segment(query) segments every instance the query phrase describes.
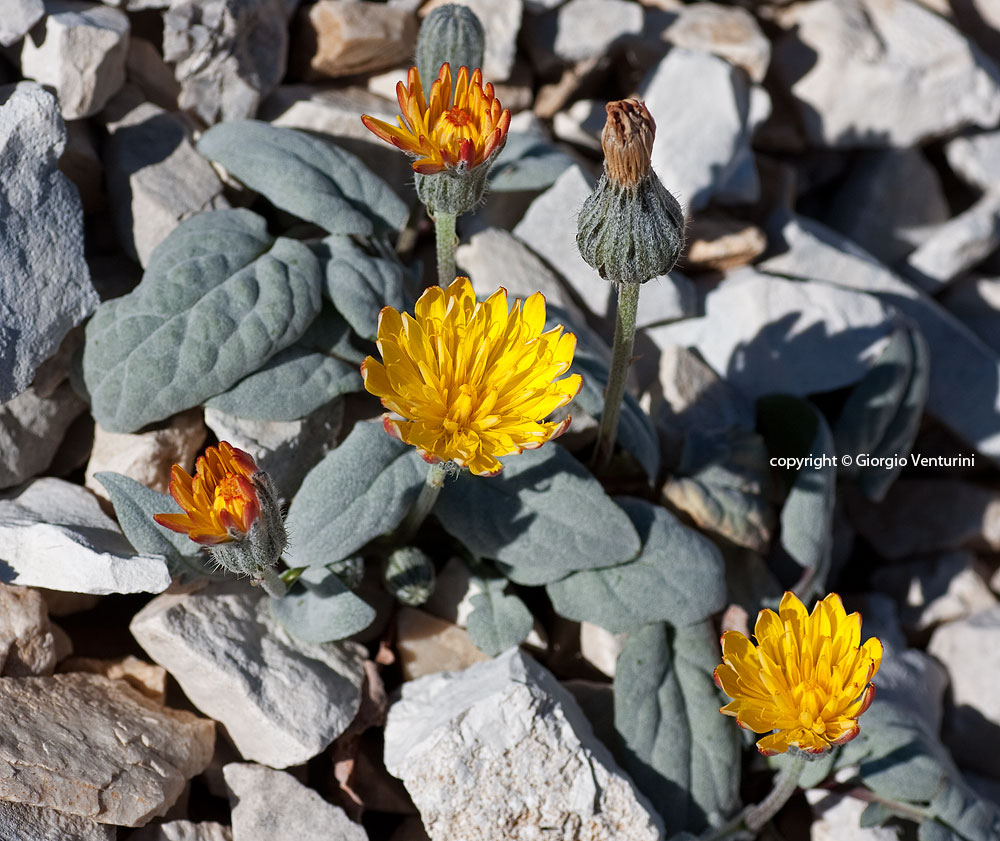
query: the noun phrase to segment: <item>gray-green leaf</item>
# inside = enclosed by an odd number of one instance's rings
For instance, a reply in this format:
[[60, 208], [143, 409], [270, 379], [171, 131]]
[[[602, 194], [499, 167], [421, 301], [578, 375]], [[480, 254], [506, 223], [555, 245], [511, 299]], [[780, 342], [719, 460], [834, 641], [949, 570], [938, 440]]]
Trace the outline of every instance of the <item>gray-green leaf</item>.
[[533, 617], [523, 601], [515, 595], [503, 594], [506, 582], [502, 580], [485, 581], [485, 590], [471, 597], [472, 610], [467, 619], [467, 631], [474, 644], [486, 654], [493, 656], [524, 641], [533, 628]]
[[346, 587], [333, 573], [329, 573], [320, 583], [310, 584], [304, 582], [297, 584], [291, 592], [282, 598], [271, 598], [270, 603], [273, 614], [292, 635], [305, 642], [322, 643], [344, 639], [367, 628], [375, 619], [375, 610]]
[[641, 791], [650, 798], [665, 822], [668, 834], [686, 830], [699, 832], [710, 825], [718, 825], [739, 807], [740, 744], [734, 721], [718, 713], [721, 699], [711, 673], [720, 660], [715, 629], [709, 621], [673, 630], [663, 624], [649, 625], [630, 637], [618, 661], [615, 678], [615, 721], [624, 765]]
[[434, 511], [444, 528], [478, 556], [494, 559], [508, 566], [505, 575], [520, 584], [546, 584], [578, 570], [613, 566], [632, 559], [640, 549], [639, 537], [625, 513], [605, 493], [599, 482], [574, 458], [554, 442], [507, 458], [502, 474], [488, 478], [463, 474], [456, 481], [446, 483]]
[[197, 145], [200, 152], [221, 165], [244, 184], [263, 195], [273, 204], [332, 233], [369, 236], [379, 230], [399, 230], [407, 218], [407, 207], [391, 188], [358, 158], [327, 141], [298, 131], [253, 120], [218, 123], [203, 134]]
[[321, 278], [319, 264], [310, 249], [296, 240], [270, 237], [263, 218], [245, 210], [225, 210], [201, 214], [181, 223], [154, 251], [140, 285], [130, 294], [104, 302], [87, 326], [82, 370], [96, 420], [109, 431], [129, 432], [194, 406], [227, 389], [302, 336], [321, 308]]
[[388, 435], [379, 422], [362, 422], [357, 424], [345, 440], [325, 457], [305, 478], [289, 509], [286, 525], [291, 539], [289, 551], [294, 566], [325, 564], [348, 557], [373, 539], [390, 531], [400, 523], [414, 503], [426, 478], [427, 466], [413, 448]]
[[608, 568], [577, 572], [547, 586], [547, 591], [557, 613], [569, 619], [592, 622], [613, 633], [634, 631], [649, 623], [666, 621], [677, 627], [698, 622], [724, 607], [726, 594], [723, 558], [715, 545], [697, 532], [685, 526], [668, 510], [639, 499], [620, 497], [615, 500], [631, 519], [643, 543], [639, 556], [628, 563]]

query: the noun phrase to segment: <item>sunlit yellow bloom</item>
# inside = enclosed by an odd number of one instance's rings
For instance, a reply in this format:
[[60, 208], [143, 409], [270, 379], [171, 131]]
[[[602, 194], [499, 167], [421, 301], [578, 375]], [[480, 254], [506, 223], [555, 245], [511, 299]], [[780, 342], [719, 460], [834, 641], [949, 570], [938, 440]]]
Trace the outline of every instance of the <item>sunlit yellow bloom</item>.
[[261, 511], [261, 502], [252, 478], [258, 473], [257, 465], [249, 454], [223, 441], [217, 447], [207, 447], [204, 456], [197, 458], [195, 477], [190, 476], [180, 465], [174, 464], [171, 471], [170, 493], [185, 514], [158, 514], [153, 517], [160, 525], [177, 532], [188, 534], [191, 540], [204, 545], [215, 545], [229, 542], [248, 533]]
[[723, 664], [715, 669], [715, 681], [733, 700], [719, 711], [735, 717], [740, 726], [758, 733], [772, 733], [756, 743], [759, 751], [765, 755], [785, 752], [791, 745], [815, 754], [852, 740], [859, 732], [858, 717], [870, 707], [876, 688], [869, 682], [879, 669], [883, 651], [881, 642], [874, 637], [861, 644], [861, 616], [856, 612], [848, 616], [837, 593], [818, 601], [810, 615], [795, 594], [786, 591], [777, 612], [767, 609], [760, 611], [754, 630], [757, 646], [738, 631], [728, 631], [722, 635]]
[[477, 303], [469, 278], [459, 277], [445, 290], [434, 286], [426, 290], [415, 305], [415, 318], [386, 306], [380, 314], [376, 341], [384, 362], [368, 357], [361, 367], [366, 389], [379, 397], [390, 413], [384, 420], [387, 431], [409, 444], [416, 446], [427, 461], [453, 461], [479, 475], [493, 475], [503, 468], [497, 457], [538, 447], [563, 432], [571, 420], [543, 423], [543, 419], [572, 400], [582, 384], [578, 374], [558, 379], [571, 367], [576, 338], [558, 326], [544, 333], [545, 301], [538, 292], [508, 308], [506, 289], [501, 288], [482, 303]]
[[483, 86], [481, 69], [474, 70], [470, 79], [468, 68], [460, 67], [452, 97], [451, 67], [445, 62], [431, 88], [429, 104], [426, 100], [417, 67], [410, 68], [407, 83], [399, 82], [396, 89], [401, 115], [397, 117], [398, 127], [365, 115], [361, 117], [364, 125], [381, 138], [416, 158], [412, 166], [414, 171], [427, 175], [455, 168], [471, 169], [484, 163], [503, 147], [510, 124], [510, 111], [502, 108], [490, 83]]

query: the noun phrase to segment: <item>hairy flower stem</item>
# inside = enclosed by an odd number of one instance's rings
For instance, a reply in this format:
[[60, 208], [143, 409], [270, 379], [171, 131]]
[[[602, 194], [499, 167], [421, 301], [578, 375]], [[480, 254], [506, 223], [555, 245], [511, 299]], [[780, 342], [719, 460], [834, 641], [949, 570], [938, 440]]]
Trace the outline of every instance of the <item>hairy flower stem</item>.
[[438, 277], [439, 287], [446, 288], [456, 279], [455, 254], [458, 242], [456, 231], [456, 224], [457, 214], [438, 211], [434, 215]]
[[261, 571], [261, 577], [253, 583], [261, 586], [268, 595], [275, 598], [281, 598], [285, 596], [288, 588], [284, 580], [272, 568], [263, 568]]
[[599, 428], [597, 442], [592, 461], [592, 469], [597, 472], [604, 470], [609, 463], [614, 449], [621, 406], [634, 343], [637, 308], [640, 289], [640, 283], [618, 283], [618, 293], [615, 334], [609, 379], [605, 393], [605, 401]]
[[745, 826], [755, 834], [783, 807], [797, 788], [799, 780], [807, 762], [810, 757], [805, 752], [797, 751], [788, 766], [779, 773], [774, 782], [774, 787], [765, 799], [755, 806], [751, 807], [745, 814]]
[[425, 482], [416, 501], [405, 519], [397, 531], [394, 542], [398, 545], [406, 545], [415, 534], [432, 509], [438, 497], [448, 471], [448, 463], [443, 461], [430, 464]]

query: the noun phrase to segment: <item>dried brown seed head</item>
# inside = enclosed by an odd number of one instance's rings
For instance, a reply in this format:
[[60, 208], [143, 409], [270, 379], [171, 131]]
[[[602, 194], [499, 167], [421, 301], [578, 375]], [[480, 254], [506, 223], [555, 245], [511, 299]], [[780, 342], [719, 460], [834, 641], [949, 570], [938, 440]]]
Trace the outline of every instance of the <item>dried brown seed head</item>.
[[655, 123], [645, 104], [639, 100], [629, 99], [607, 103], [607, 119], [602, 134], [602, 146], [605, 156], [605, 166], [609, 179], [624, 186], [634, 186], [650, 172], [650, 161], [655, 133]]

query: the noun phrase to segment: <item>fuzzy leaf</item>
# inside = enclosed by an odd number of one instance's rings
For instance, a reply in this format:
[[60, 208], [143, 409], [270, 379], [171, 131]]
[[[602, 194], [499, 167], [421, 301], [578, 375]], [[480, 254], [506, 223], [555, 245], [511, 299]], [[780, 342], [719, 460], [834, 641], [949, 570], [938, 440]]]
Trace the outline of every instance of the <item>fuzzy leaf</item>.
[[325, 643], [347, 638], [363, 630], [375, 620], [375, 610], [346, 587], [333, 573], [329, 573], [320, 583], [310, 584], [303, 582], [296, 585], [291, 592], [282, 598], [271, 598], [270, 603], [273, 614], [289, 633], [301, 640], [310, 643]]
[[484, 591], [471, 597], [473, 608], [467, 619], [467, 631], [473, 643], [486, 654], [493, 656], [524, 641], [532, 630], [534, 619], [522, 600], [515, 595], [507, 595], [503, 592], [507, 581], [501, 580], [486, 581]]
[[349, 235], [370, 236], [377, 231], [399, 230], [407, 218], [407, 207], [391, 188], [357, 157], [320, 138], [290, 129], [252, 120], [218, 123], [204, 133], [197, 145], [200, 152], [223, 166], [230, 173], [250, 188], [264, 195], [272, 204], [330, 232]]
[[577, 572], [547, 586], [547, 591], [557, 613], [568, 619], [592, 622], [613, 633], [632, 632], [651, 622], [669, 622], [675, 626], [692, 624], [723, 608], [726, 595], [723, 559], [716, 546], [697, 532], [685, 526], [668, 510], [639, 499], [622, 497], [615, 499], [635, 525], [643, 545], [638, 557], [628, 563], [608, 568]]
[[649, 625], [630, 637], [618, 661], [615, 678], [615, 721], [624, 766], [664, 819], [668, 834], [686, 830], [699, 832], [711, 825], [718, 825], [739, 807], [740, 744], [734, 722], [718, 713], [721, 699], [711, 673], [720, 660], [715, 629], [710, 621], [673, 630], [663, 624]]
[[478, 556], [494, 559], [510, 567], [503, 570], [509, 579], [522, 584], [546, 584], [578, 570], [612, 566], [632, 559], [640, 549], [639, 536], [626, 515], [604, 492], [599, 482], [574, 458], [557, 444], [549, 443], [540, 448], [505, 458], [505, 468], [499, 476], [486, 478], [463, 474], [456, 481], [446, 483], [434, 511], [444, 528]]
[[301, 337], [321, 308], [321, 279], [318, 261], [303, 243], [285, 238], [274, 239], [267, 233], [265, 220], [247, 210], [227, 210], [201, 214], [183, 222], [153, 252], [142, 281], [131, 294], [104, 302], [87, 326], [82, 370], [96, 420], [109, 431], [130, 432], [196, 405], [230, 387]]
[[362, 422], [357, 424], [345, 440], [308, 473], [291, 504], [286, 522], [291, 540], [289, 551], [294, 567], [326, 564], [348, 557], [373, 539], [390, 531], [400, 523], [414, 503], [425, 480], [428, 468], [414, 449], [389, 436], [379, 422]]
[[328, 297], [358, 335], [374, 341], [376, 337], [378, 316], [382, 307], [389, 306], [401, 312], [410, 308], [411, 302], [404, 287], [405, 271], [400, 264], [383, 258], [369, 256], [352, 244], [348, 237], [332, 236], [323, 240], [316, 248], [316, 253], [325, 268], [325, 287]]

